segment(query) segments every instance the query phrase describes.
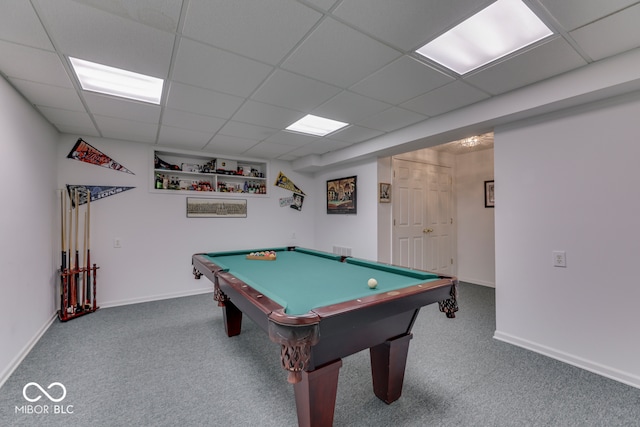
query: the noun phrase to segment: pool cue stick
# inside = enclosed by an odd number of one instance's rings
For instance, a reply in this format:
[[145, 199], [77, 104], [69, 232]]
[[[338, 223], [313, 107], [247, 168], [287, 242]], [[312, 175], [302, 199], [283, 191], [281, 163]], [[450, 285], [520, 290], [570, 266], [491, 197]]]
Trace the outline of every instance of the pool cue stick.
[[73, 305], [77, 311], [80, 307], [78, 301], [78, 294], [79, 272], [79, 246], [78, 242], [79, 232], [79, 193], [76, 188], [75, 192], [75, 220], [76, 218], [75, 225], [75, 280], [73, 292], [73, 300], [72, 307]]
[[85, 209], [84, 216], [84, 220], [83, 241], [83, 254], [85, 254], [85, 258], [84, 260], [85, 264], [85, 268], [82, 269], [82, 274], [81, 295], [79, 304], [84, 311], [85, 306], [84, 306], [86, 299], [87, 267], [86, 263], [87, 237], [86, 231], [87, 223], [87, 213]]
[[64, 193], [64, 189], [62, 189], [60, 194], [61, 198], [61, 256], [60, 279], [61, 277], [60, 286], [60, 314], [64, 313], [66, 303], [65, 302], [66, 297], [67, 277], [65, 274], [67, 262], [66, 257], [66, 238], [65, 234], [66, 212], [66, 198]]
[[97, 306], [96, 294], [97, 282], [96, 276], [97, 272], [97, 268], [98, 268], [95, 263], [94, 263], [92, 267], [93, 279], [92, 284], [93, 284], [92, 288], [93, 292], [93, 306], [92, 311], [96, 311], [98, 307]]
[[72, 221], [73, 217], [72, 213], [72, 197], [69, 191], [69, 208], [67, 212], [69, 217], [68, 228], [68, 246], [67, 244], [68, 252], [67, 283], [67, 299], [65, 307], [65, 311], [69, 312], [70, 308], [70, 301], [72, 285], [72, 276], [70, 275], [72, 267], [73, 262], [72, 239]]
[[85, 239], [86, 243], [86, 257], [85, 261], [86, 279], [86, 283], [85, 287], [86, 291], [86, 297], [84, 302], [85, 308], [90, 309], [90, 302], [91, 298], [90, 294], [91, 290], [90, 257], [90, 202], [91, 194], [90, 190], [87, 190], [87, 198], [86, 223]]

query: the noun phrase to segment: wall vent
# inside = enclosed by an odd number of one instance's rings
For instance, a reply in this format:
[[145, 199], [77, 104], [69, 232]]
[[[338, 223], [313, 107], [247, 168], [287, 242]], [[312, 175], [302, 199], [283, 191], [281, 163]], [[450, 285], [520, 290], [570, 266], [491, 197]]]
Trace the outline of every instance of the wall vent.
[[345, 247], [339, 246], [335, 246], [334, 244], [333, 249], [333, 253], [338, 255], [345, 256], [351, 256], [352, 248]]

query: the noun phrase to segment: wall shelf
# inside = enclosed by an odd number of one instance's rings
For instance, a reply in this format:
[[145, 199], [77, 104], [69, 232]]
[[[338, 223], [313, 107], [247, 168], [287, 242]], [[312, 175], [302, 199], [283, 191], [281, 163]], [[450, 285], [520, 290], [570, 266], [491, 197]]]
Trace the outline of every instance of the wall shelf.
[[151, 157], [150, 192], [165, 194], [184, 194], [204, 196], [267, 196], [267, 163], [259, 160], [211, 156], [167, 149], [153, 149]]

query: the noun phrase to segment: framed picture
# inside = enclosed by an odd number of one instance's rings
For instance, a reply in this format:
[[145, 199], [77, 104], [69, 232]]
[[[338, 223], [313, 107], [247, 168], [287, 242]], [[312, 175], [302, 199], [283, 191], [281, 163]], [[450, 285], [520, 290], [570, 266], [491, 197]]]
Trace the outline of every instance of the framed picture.
[[304, 197], [302, 194], [294, 193], [292, 197], [292, 202], [290, 206], [293, 209], [300, 211], [302, 210], [302, 206], [304, 201]]
[[216, 199], [208, 198], [201, 198], [187, 197], [187, 203], [186, 216], [189, 218], [247, 218], [247, 203], [246, 199], [227, 199], [220, 198]]
[[391, 201], [391, 184], [389, 183], [379, 183], [379, 202], [382, 203], [390, 203]]
[[357, 214], [357, 176], [351, 176], [327, 181], [326, 192], [327, 190], [327, 214]]
[[485, 208], [493, 208], [495, 205], [495, 200], [494, 181], [492, 180], [490, 181], [486, 181], [484, 182], [485, 194]]

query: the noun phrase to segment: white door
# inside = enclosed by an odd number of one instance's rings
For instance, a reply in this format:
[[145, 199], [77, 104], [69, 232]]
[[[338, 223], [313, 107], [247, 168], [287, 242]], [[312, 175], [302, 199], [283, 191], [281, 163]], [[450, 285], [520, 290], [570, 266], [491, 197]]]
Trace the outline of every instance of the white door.
[[453, 261], [452, 206], [451, 188], [452, 184], [451, 168], [415, 162], [394, 159], [393, 164], [394, 179], [392, 254], [394, 264], [446, 274], [452, 274]]

